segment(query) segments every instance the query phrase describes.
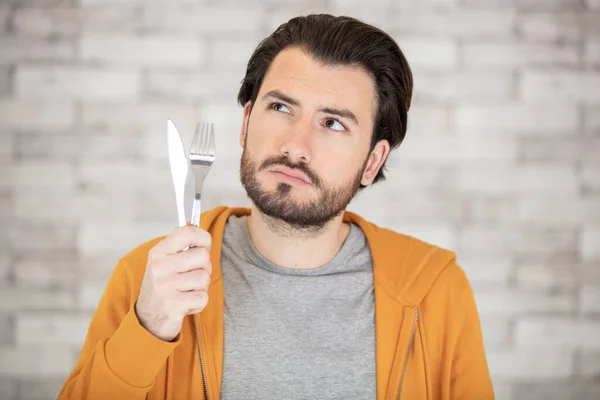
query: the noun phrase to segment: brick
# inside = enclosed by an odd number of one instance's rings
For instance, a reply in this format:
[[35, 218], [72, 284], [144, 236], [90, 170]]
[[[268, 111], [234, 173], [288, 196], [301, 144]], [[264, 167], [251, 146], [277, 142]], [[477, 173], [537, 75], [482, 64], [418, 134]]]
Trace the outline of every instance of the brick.
[[[432, 197], [427, 191], [415, 191], [409, 193], [401, 192], [391, 192], [387, 191], [387, 195], [382, 197], [381, 205], [384, 209], [382, 213], [385, 220], [395, 223], [435, 223], [440, 221], [450, 221], [457, 222], [462, 220], [463, 209], [461, 199], [456, 196], [449, 196], [442, 199]], [[365, 192], [365, 193], [358, 197], [369, 197], [360, 203], [365, 206], [374, 202], [377, 195]], [[401, 208], [389, 206], [396, 204], [404, 204]], [[367, 207], [358, 207], [361, 211], [367, 209]], [[383, 195], [385, 191], [383, 188], [380, 193]]]
[[0, 127], [14, 128], [19, 129], [49, 129], [58, 128], [63, 129], [69, 127], [74, 123], [75, 115], [74, 105], [72, 103], [63, 101], [51, 101], [13, 100], [0, 101]]
[[490, 288], [489, 286], [484, 289], [474, 285], [474, 290], [479, 311], [482, 315], [493, 314], [493, 315], [512, 316], [527, 314], [552, 313], [568, 313], [574, 310], [574, 304], [572, 293], [557, 291], [550, 292], [527, 290], [522, 290], [507, 288]]
[[59, 378], [68, 375], [75, 364], [76, 358], [72, 347], [67, 345], [41, 346], [28, 345], [21, 347], [13, 347], [3, 346], [0, 350], [0, 374], [5, 376], [29, 378], [37, 378], [41, 375], [47, 377], [53, 376]]
[[506, 346], [509, 340], [510, 321], [509, 318], [499, 316], [489, 315], [480, 317], [483, 337], [486, 350], [502, 346]]
[[[136, 191], [131, 200], [131, 213], [130, 220], [135, 221], [142, 221], [150, 219], [157, 222], [162, 221], [175, 224], [177, 220], [174, 193], [172, 188], [165, 187], [165, 190], [158, 193], [154, 188], [149, 188]], [[191, 198], [186, 198], [186, 214], [188, 221], [191, 217]], [[186, 193], [191, 194], [194, 190], [193, 183], [190, 179], [186, 189]], [[204, 197], [202, 200], [204, 209], [209, 209]]]
[[11, 85], [12, 87], [11, 80], [12, 80], [11, 76], [11, 72], [10, 68], [6, 67], [0, 67], [0, 99], [4, 98], [9, 96], [12, 90]]
[[417, 135], [425, 133], [440, 132], [444, 132], [448, 131], [450, 124], [451, 113], [448, 107], [440, 105], [426, 105], [417, 103], [410, 107], [408, 121], [408, 130], [407, 135]]
[[41, 400], [56, 399], [65, 382], [65, 377], [59, 377], [57, 378], [47, 378], [39, 379], [41, 378], [33, 379], [21, 380], [19, 393], [20, 395], [20, 399], [37, 400]]
[[544, 10], [552, 11], [561, 10], [574, 10], [583, 9], [581, 0], [516, 0], [516, 4], [517, 4], [520, 10], [533, 10], [537, 11]]
[[161, 72], [149, 72], [144, 92], [147, 97], [158, 99], [185, 100], [211, 99], [215, 96], [225, 98], [235, 98], [239, 89], [239, 79], [235, 78], [231, 75], [215, 73], [199, 73], [185, 72], [181, 73]]
[[117, 128], [128, 129], [151, 128], [151, 132], [156, 134], [165, 132], [167, 119], [171, 118], [175, 123], [182, 136], [188, 131], [191, 139], [191, 133], [194, 126], [196, 114], [195, 107], [187, 102], [140, 101], [142, 102], [84, 102], [82, 106], [82, 122], [84, 126], [92, 128]]
[[581, 201], [581, 205], [575, 209], [577, 210], [581, 210], [581, 213], [584, 217], [584, 221], [591, 224], [600, 225], [600, 198], [596, 196], [592, 196], [591, 194], [585, 196]]
[[584, 222], [589, 220], [591, 208], [583, 201], [577, 198], [565, 197], [548, 198], [534, 196], [536, 197], [522, 197], [517, 200], [512, 209], [513, 214], [506, 219], [511, 222], [517, 222], [524, 226], [547, 227], [549, 228], [561, 226], [570, 227], [575, 227]]
[[406, 7], [400, 10], [400, 16], [390, 21], [390, 29], [403, 33], [418, 34], [439, 37], [446, 37], [450, 36], [463, 38], [467, 37], [490, 38], [507, 38], [513, 36], [516, 22], [516, 13], [511, 10], [493, 10], [470, 8], [436, 10]]
[[492, 134], [485, 132], [474, 132], [459, 132], [455, 138], [457, 145], [457, 152], [460, 157], [461, 162], [481, 161], [485, 160], [492, 161], [503, 160], [505, 161], [516, 160], [518, 156], [518, 143], [515, 137], [498, 134]]
[[0, 48], [2, 48], [2, 52], [0, 52], [0, 64], [11, 64], [30, 61], [45, 62], [55, 61], [56, 62], [65, 62], [75, 60], [75, 46], [72, 42], [63, 40], [50, 40], [42, 41], [34, 39], [5, 36], [0, 39]]
[[210, 41], [208, 48], [208, 57], [212, 67], [216, 67], [220, 70], [227, 69], [239, 70], [245, 68], [253, 52], [260, 42], [260, 38], [257, 36], [249, 38], [222, 39], [216, 38]]
[[591, 10], [600, 10], [600, 0], [584, 0], [587, 8]]
[[473, 285], [486, 284], [508, 284], [510, 278], [514, 267], [513, 263], [507, 258], [503, 259], [499, 258], [487, 259], [484, 257], [463, 257], [459, 255], [459, 263], [465, 272], [469, 280]]
[[83, 141], [81, 136], [76, 134], [55, 134], [50, 130], [45, 131], [36, 131], [41, 133], [24, 133], [16, 135], [14, 147], [15, 147], [15, 157], [20, 160], [31, 161], [41, 160], [74, 161], [81, 155], [80, 150], [82, 146], [81, 142]]
[[83, 310], [95, 310], [102, 295], [106, 287], [107, 281], [87, 281], [87, 280], [77, 287], [77, 291], [78, 307]]
[[90, 162], [80, 165], [78, 173], [82, 182], [85, 182], [86, 187], [95, 190], [109, 188], [112, 190], [127, 190], [151, 187], [156, 188], [156, 182], [164, 182], [166, 188], [172, 186], [170, 172], [168, 166], [151, 165], [147, 165], [136, 162], [123, 160], [103, 161], [99, 160], [97, 161], [91, 160]]
[[521, 98], [527, 101], [545, 101], [552, 100], [555, 102], [575, 102], [579, 101], [588, 102], [600, 102], [600, 93], [597, 89], [600, 85], [600, 75], [589, 72], [573, 71], [537, 71], [525, 71], [522, 76], [519, 94]]
[[579, 300], [582, 313], [600, 314], [600, 289], [596, 286], [588, 285], [584, 284], [581, 288], [579, 294], [580, 295]]
[[463, 46], [463, 59], [464, 64], [467, 69], [484, 69], [488, 71], [529, 67], [561, 66], [572, 67], [579, 65], [580, 62], [579, 49], [577, 45], [573, 43], [552, 44], [538, 43], [514, 42], [507, 42], [495, 43], [485, 42], [483, 43], [465, 43]]
[[600, 137], [593, 138], [586, 138], [582, 139], [580, 143], [581, 155], [579, 160], [589, 166], [595, 167], [600, 167]]
[[596, 226], [584, 225], [581, 234], [579, 249], [581, 256], [583, 260], [600, 260], [600, 226]]
[[455, 187], [457, 183], [456, 171], [444, 165], [440, 166], [433, 165], [430, 163], [419, 163], [409, 162], [400, 157], [400, 153], [397, 151], [390, 154], [387, 164], [389, 168], [386, 175], [398, 185], [408, 190], [418, 190], [449, 191]]
[[51, 99], [121, 100], [134, 99], [140, 94], [141, 84], [139, 73], [134, 71], [116, 70], [109, 71], [82, 67], [68, 67], [64, 66], [44, 67], [23, 66], [17, 68], [15, 78], [15, 92], [18, 97], [26, 99], [36, 99], [40, 98]]
[[76, 285], [80, 267], [75, 254], [68, 252], [58, 253], [50, 252], [41, 254], [29, 255], [25, 255], [16, 259], [14, 263], [13, 273], [15, 282], [18, 287], [31, 288], [37, 288], [45, 290], [49, 290], [58, 288], [67, 289]]
[[0, 378], [0, 392], [3, 400], [18, 400], [20, 399], [18, 391], [19, 389], [19, 383], [17, 380], [3, 377], [4, 378]]
[[[90, 187], [77, 194], [74, 213], [80, 218], [84, 218], [89, 221], [98, 221], [103, 222], [112, 221], [116, 222], [133, 221], [135, 216], [140, 212], [139, 209], [149, 207], [143, 202], [148, 201], [152, 203], [152, 196], [156, 196], [155, 191], [144, 198], [138, 197], [138, 193], [139, 189], [133, 188], [128, 188], [125, 181], [122, 186], [116, 189], [107, 183], [102, 188], [100, 183], [91, 184]], [[160, 216], [163, 210], [157, 209], [153, 209], [157, 216]]]
[[460, 142], [455, 136], [447, 135], [441, 135], [433, 133], [428, 134], [412, 135], [406, 137], [398, 151], [405, 160], [412, 161], [429, 161], [453, 163], [461, 159], [461, 155], [459, 149]]
[[499, 224], [506, 221], [514, 221], [514, 212], [516, 205], [516, 200], [512, 198], [507, 198], [495, 196], [470, 196], [465, 199], [465, 220], [475, 224]]
[[13, 320], [11, 315], [7, 313], [0, 313], [0, 346], [10, 344], [12, 343], [14, 335], [13, 334]]
[[482, 101], [486, 102], [507, 100], [512, 97], [513, 87], [513, 77], [508, 74], [486, 73], [472, 72], [466, 73], [462, 72], [458, 73], [415, 74], [415, 81], [414, 96], [424, 101], [443, 102], [477, 102]]
[[456, 109], [454, 116], [457, 129], [466, 130], [493, 132], [499, 132], [503, 134], [524, 134], [531, 135], [536, 134], [545, 135], [570, 133], [575, 134], [578, 128], [579, 120], [578, 110], [575, 106], [567, 105], [541, 105], [521, 103], [505, 103], [503, 104], [477, 104], [459, 105]]
[[567, 41], [571, 42], [579, 40], [582, 35], [580, 20], [578, 13], [569, 12], [531, 12], [519, 14], [517, 25], [517, 29], [525, 40], [543, 40], [557, 42]]
[[263, 11], [258, 7], [239, 6], [233, 9], [228, 7], [208, 7], [202, 4], [186, 4], [176, 7], [168, 4], [145, 7], [143, 11], [142, 24], [145, 29], [162, 32], [196, 32], [211, 36], [219, 37], [223, 34], [229, 35], [254, 33], [258, 32], [263, 21]]
[[516, 281], [517, 285], [520, 289], [543, 290], [549, 291], [556, 290], [571, 290], [576, 288], [578, 284], [575, 272], [570, 266], [563, 264], [542, 263], [538, 264], [528, 264], [530, 263], [519, 266], [516, 272]]
[[143, 148], [146, 136], [143, 129], [131, 129], [115, 128], [105, 129], [101, 128], [99, 129], [87, 129], [81, 132], [81, 137], [80, 156], [86, 160], [106, 161], [110, 159], [121, 160], [137, 160], [143, 153]]
[[570, 376], [574, 367], [572, 354], [569, 349], [543, 346], [529, 346], [524, 348], [520, 347], [509, 349], [494, 349], [487, 352], [488, 363], [491, 375], [498, 379], [509, 379], [514, 382], [521, 381], [562, 378], [566, 378]]
[[[16, 344], [20, 346], [43, 344], [71, 344], [79, 347], [83, 344], [90, 320], [90, 316], [83, 314], [73, 314], [53, 312], [44, 314], [36, 313], [20, 313], [15, 316], [15, 332]], [[41, 336], [40, 332], [45, 332]]]
[[[486, 228], [482, 226], [467, 226], [460, 231], [458, 245], [458, 252], [465, 257], [472, 257], [485, 255], [504, 257], [508, 255], [524, 258], [532, 258], [543, 262], [561, 257], [574, 257], [577, 249], [575, 230], [562, 228], [546, 229], [536, 229], [529, 227], [522, 227], [518, 229], [504, 228]], [[549, 242], [553, 242], [553, 246], [548, 246]]]
[[204, 60], [206, 51], [202, 43], [194, 37], [176, 36], [162, 36], [154, 35], [136, 36], [84, 34], [79, 41], [79, 52], [82, 60], [100, 65], [152, 66], [153, 67], [198, 67]]
[[15, 165], [15, 171], [13, 179], [15, 187], [27, 187], [39, 189], [41, 187], [66, 189], [74, 187], [75, 183], [74, 169], [72, 164], [67, 162], [61, 162], [49, 160], [43, 160], [39, 161], [32, 160], [19, 163]]
[[6, 5], [1, 3], [0, 8], [0, 32], [4, 32], [6, 29], [10, 14], [12, 13], [12, 9]]
[[591, 165], [582, 165], [582, 181], [584, 190], [600, 191], [600, 170], [597, 166]]
[[8, 281], [11, 270], [10, 266], [11, 266], [12, 261], [7, 254], [1, 254], [0, 257], [0, 285], [4, 284]]
[[48, 37], [74, 37], [79, 30], [81, 21], [78, 10], [73, 8], [40, 8], [38, 7], [32, 8], [25, 7], [16, 9], [13, 18], [13, 28], [16, 33], [20, 35]]
[[[40, 201], [40, 191], [38, 187], [31, 186], [27, 187], [18, 188], [13, 195], [14, 201], [14, 217], [21, 222], [34, 225], [38, 223], [52, 223], [71, 222], [76, 223], [79, 218], [85, 218], [83, 211], [78, 209], [74, 192], [72, 189], [63, 187], [55, 188], [50, 187], [44, 191], [44, 200]], [[49, 178], [47, 183], [53, 182], [55, 178]]]
[[571, 164], [577, 162], [580, 158], [583, 152], [587, 154], [589, 151], [582, 145], [581, 140], [577, 140], [572, 138], [556, 137], [530, 137], [520, 139], [520, 159], [526, 162], [538, 162], [542, 161], [556, 163], [567, 163]]
[[58, 251], [71, 251], [75, 246], [75, 229], [69, 223], [64, 222], [59, 225], [44, 225], [38, 224], [34, 226], [27, 226], [23, 225], [8, 228], [8, 238], [11, 250], [18, 254], [28, 253], [32, 251], [47, 251], [51, 250]]
[[16, 8], [13, 20], [14, 31], [21, 36], [51, 38], [75, 38], [82, 32], [106, 33], [113, 34], [130, 34], [140, 30], [144, 26], [141, 22], [140, 4], [124, 4], [120, 1], [118, 7], [69, 8]]
[[580, 15], [582, 29], [586, 37], [598, 37], [600, 34], [600, 12], [585, 12]]
[[14, 145], [13, 144], [15, 136], [11, 133], [7, 131], [0, 131], [0, 160], [7, 163], [13, 161], [13, 153], [14, 153], [13, 149]]
[[597, 352], [586, 349], [586, 350], [580, 352], [579, 363], [578, 375], [584, 377], [596, 378], [600, 377], [600, 352]]
[[535, 345], [549, 346], [590, 349], [596, 350], [600, 349], [600, 342], [597, 337], [600, 337], [600, 322], [589, 320], [580, 320], [571, 318], [547, 317], [540, 317], [528, 316], [517, 321], [515, 332], [515, 338], [516, 344], [520, 346]]
[[595, 38], [593, 39], [590, 38], [585, 41], [584, 48], [584, 61], [586, 66], [590, 68], [595, 68], [600, 67], [600, 39]]
[[0, 293], [0, 311], [17, 312], [21, 312], [29, 310], [40, 311], [49, 311], [54, 310], [59, 311], [68, 309], [74, 305], [74, 299], [72, 294], [68, 291], [63, 289], [59, 290], [54, 289], [50, 290], [30, 289], [13, 287], [4, 289]]
[[123, 255], [139, 245], [149, 240], [162, 235], [168, 234], [176, 225], [176, 221], [169, 225], [150, 222], [142, 222], [135, 224], [116, 224], [87, 223], [83, 222], [81, 226], [80, 233], [78, 239], [78, 249], [83, 256], [91, 256], [107, 254], [116, 255]]
[[457, 69], [459, 61], [459, 53], [457, 44], [452, 39], [419, 37], [403, 36], [396, 39], [405, 55], [409, 61], [412, 69], [422, 71], [452, 71]]
[[542, 193], [553, 194], [559, 194], [563, 196], [573, 195], [579, 191], [579, 182], [575, 169], [568, 165], [523, 165], [519, 166], [504, 162], [491, 162], [485, 164], [481, 163], [476, 166], [464, 165], [459, 171], [459, 190], [469, 194], [499, 195], [510, 194], [538, 194]]
[[515, 385], [514, 392], [515, 399], [524, 400], [557, 399], [596, 399], [600, 398], [600, 383], [579, 380], [575, 379], [569, 380], [560, 381], [546, 382], [541, 383], [535, 382], [522, 383]]

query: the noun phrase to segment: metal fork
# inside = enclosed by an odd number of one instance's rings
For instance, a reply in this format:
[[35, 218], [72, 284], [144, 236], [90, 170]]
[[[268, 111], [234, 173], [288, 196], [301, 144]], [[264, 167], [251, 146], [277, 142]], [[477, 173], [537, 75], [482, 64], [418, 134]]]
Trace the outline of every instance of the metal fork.
[[[197, 227], [200, 227], [201, 203], [201, 194], [204, 181], [209, 171], [215, 160], [215, 153], [216, 151], [214, 133], [214, 125], [210, 123], [197, 124], [190, 148], [189, 158], [194, 176], [195, 180], [195, 194], [192, 211], [191, 224]], [[194, 313], [193, 320], [197, 341], [197, 347], [199, 356], [205, 399], [210, 400], [208, 389], [204, 360], [200, 342], [200, 336], [196, 316]]]
[[201, 194], [204, 181], [209, 171], [215, 160], [215, 155], [216, 151], [214, 133], [214, 125], [210, 123], [197, 124], [193, 137], [189, 157], [195, 179], [195, 194], [192, 211], [191, 224], [195, 226], [200, 226], [201, 204]]

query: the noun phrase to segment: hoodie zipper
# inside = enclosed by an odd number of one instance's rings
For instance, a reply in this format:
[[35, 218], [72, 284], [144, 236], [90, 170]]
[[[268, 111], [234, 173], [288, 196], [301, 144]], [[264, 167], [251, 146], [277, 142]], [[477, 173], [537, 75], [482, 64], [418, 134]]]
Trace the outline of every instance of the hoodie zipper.
[[205, 397], [206, 400], [209, 400], [209, 396], [206, 377], [204, 361], [203, 362], [203, 357], [201, 349], [200, 338], [198, 326], [196, 318], [196, 317], [195, 313], [193, 316], [193, 320], [196, 334], [196, 337], [198, 345], [198, 351], [200, 363], [202, 379]]
[[413, 346], [415, 333], [416, 333], [416, 329], [418, 320], [418, 309], [414, 310], [415, 315], [413, 325], [409, 342], [408, 347], [403, 365], [398, 389], [397, 393], [396, 400], [400, 400], [402, 392], [405, 375], [407, 369], [409, 357], [411, 351]]

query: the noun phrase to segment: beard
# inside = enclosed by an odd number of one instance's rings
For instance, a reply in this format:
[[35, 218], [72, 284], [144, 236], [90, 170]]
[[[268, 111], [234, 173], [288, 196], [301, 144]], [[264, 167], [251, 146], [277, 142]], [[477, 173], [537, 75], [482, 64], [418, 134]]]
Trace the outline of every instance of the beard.
[[[252, 159], [244, 144], [240, 167], [241, 182], [250, 198], [259, 211], [272, 219], [275, 223], [279, 221], [284, 223], [290, 228], [307, 232], [318, 232], [330, 221], [343, 212], [361, 187], [361, 179], [367, 163], [367, 158], [360, 169], [349, 182], [345, 182], [337, 187], [333, 187], [327, 184], [312, 170], [305, 163], [293, 163], [284, 155], [267, 158], [259, 164]], [[298, 201], [293, 198], [291, 193], [293, 189], [292, 185], [280, 181], [274, 191], [268, 191], [263, 188], [257, 178], [258, 173], [274, 165], [286, 166], [303, 172], [309, 179], [318, 192], [317, 198], [309, 201]]]

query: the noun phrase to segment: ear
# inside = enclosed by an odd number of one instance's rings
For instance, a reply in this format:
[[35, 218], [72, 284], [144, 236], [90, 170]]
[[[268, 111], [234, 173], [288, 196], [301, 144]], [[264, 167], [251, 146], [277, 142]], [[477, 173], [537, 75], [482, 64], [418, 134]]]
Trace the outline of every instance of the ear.
[[244, 107], [243, 114], [243, 118], [240, 135], [240, 145], [243, 149], [246, 138], [247, 128], [251, 110], [252, 108], [252, 101], [248, 101], [245, 105]]
[[371, 184], [375, 178], [389, 154], [390, 150], [390, 146], [387, 140], [383, 139], [376, 143], [374, 148], [371, 152], [367, 161], [366, 167], [361, 180], [361, 185], [367, 186]]

